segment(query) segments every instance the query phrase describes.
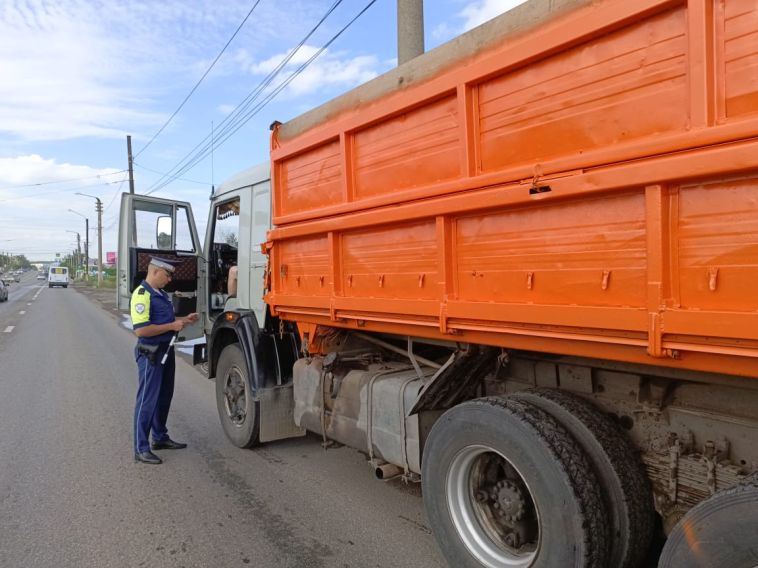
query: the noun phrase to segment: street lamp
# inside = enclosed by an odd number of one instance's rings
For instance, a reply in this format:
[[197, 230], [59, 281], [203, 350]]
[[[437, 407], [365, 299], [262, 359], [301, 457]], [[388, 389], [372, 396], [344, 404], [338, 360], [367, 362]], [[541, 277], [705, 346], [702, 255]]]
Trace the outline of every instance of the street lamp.
[[100, 198], [92, 195], [79, 192], [75, 194], [92, 198], [96, 200], [96, 210], [98, 214], [98, 287], [102, 287], [102, 217], [103, 207]]
[[89, 281], [89, 252], [88, 248], [89, 238], [89, 233], [88, 218], [84, 215], [74, 210], [69, 208], [68, 211], [78, 215], [85, 218], [85, 255], [86, 259], [85, 264], [85, 281]]

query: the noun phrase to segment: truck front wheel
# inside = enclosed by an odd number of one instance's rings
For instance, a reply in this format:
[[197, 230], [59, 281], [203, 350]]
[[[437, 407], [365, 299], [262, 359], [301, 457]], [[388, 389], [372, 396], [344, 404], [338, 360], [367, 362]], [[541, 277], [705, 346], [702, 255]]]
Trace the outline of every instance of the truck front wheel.
[[216, 376], [216, 395], [217, 407], [221, 423], [225, 433], [233, 444], [241, 448], [249, 448], [259, 443], [259, 420], [258, 403], [253, 399], [247, 366], [241, 348], [236, 344], [231, 344], [224, 348], [219, 359]]
[[531, 404], [506, 398], [486, 398], [463, 403], [447, 411], [433, 426], [424, 449], [422, 469], [423, 497], [428, 518], [439, 545], [451, 566], [476, 568], [525, 567], [544, 566], [601, 568], [606, 566], [609, 545], [607, 516], [597, 480], [589, 461], [572, 437], [548, 414]]

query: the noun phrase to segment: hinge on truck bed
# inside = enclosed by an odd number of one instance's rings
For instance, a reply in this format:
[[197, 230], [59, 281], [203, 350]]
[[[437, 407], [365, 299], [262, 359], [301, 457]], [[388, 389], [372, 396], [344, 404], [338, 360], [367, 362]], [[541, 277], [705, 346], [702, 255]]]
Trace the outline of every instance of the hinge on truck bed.
[[655, 312], [649, 314], [650, 318], [649, 322], [648, 339], [648, 346], [647, 351], [650, 356], [655, 357], [665, 357], [666, 355], [662, 347], [662, 340], [661, 317], [659, 313]]

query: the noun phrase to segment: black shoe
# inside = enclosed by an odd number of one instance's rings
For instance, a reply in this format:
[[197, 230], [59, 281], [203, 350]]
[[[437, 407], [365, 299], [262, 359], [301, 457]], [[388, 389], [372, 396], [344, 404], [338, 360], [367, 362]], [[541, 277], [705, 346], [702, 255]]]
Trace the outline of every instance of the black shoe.
[[174, 441], [170, 439], [165, 440], [152, 443], [152, 450], [177, 449], [183, 449], [187, 447], [187, 444]]
[[136, 453], [134, 457], [136, 461], [148, 464], [153, 464], [157, 465], [162, 463], [162, 459], [157, 456], [149, 451], [144, 451], [146, 452]]

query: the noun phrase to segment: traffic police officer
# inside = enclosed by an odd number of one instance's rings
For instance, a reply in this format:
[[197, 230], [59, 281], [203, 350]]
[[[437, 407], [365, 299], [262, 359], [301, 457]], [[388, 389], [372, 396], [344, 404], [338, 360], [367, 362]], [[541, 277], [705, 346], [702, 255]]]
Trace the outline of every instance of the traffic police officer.
[[[176, 318], [168, 295], [162, 290], [172, 278], [175, 268], [173, 261], [152, 256], [146, 278], [134, 291], [131, 298], [131, 317], [133, 329], [139, 340], [135, 348], [139, 384], [137, 393], [134, 420], [134, 443], [135, 461], [151, 464], [159, 464], [163, 461], [150, 450], [183, 449], [187, 444], [172, 441], [168, 434], [166, 424], [174, 389], [175, 364], [174, 351], [170, 343], [175, 333], [181, 331], [185, 325], [195, 322], [200, 317], [195, 312], [188, 316]], [[152, 448], [148, 439], [152, 430]], [[167, 353], [165, 362], [161, 361]]]

